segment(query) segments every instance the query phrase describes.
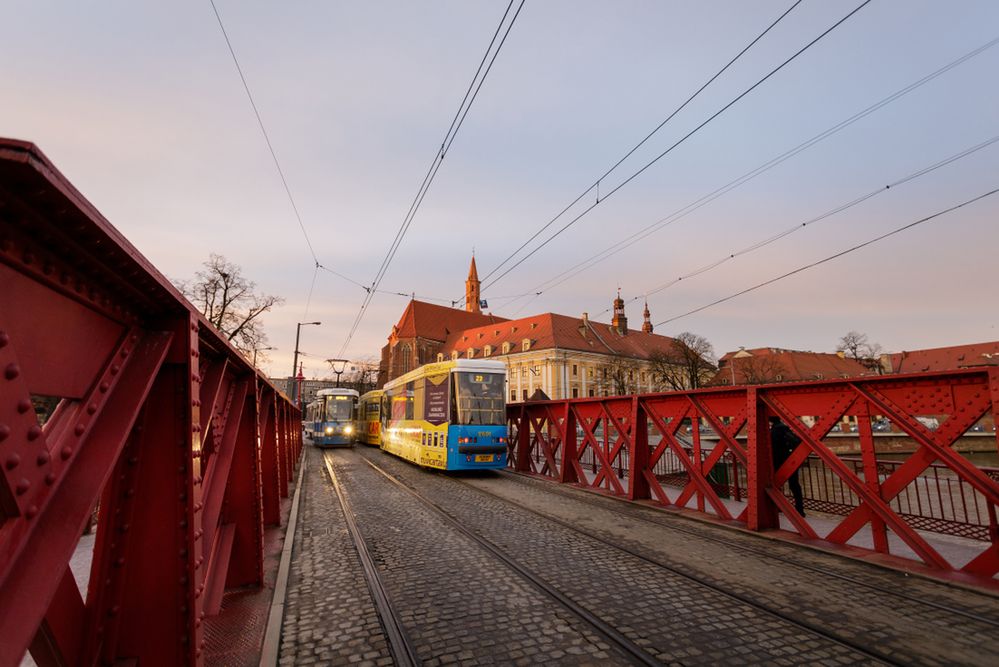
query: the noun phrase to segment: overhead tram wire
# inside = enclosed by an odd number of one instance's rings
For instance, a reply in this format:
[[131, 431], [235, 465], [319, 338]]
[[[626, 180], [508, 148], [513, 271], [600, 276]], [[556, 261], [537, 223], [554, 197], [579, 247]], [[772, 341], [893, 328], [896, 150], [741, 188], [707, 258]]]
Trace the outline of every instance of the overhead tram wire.
[[659, 327], [726, 302], [815, 267], [819, 266], [922, 224], [933, 220], [964, 207], [999, 193], [999, 187], [935, 213], [900, 227], [812, 263], [800, 267], [722, 298], [679, 315], [673, 316], [653, 325]]
[[640, 141], [627, 152], [552, 219], [544, 225], [504, 260], [483, 277], [483, 281], [487, 280], [520, 252], [525, 247], [559, 219], [584, 197], [596, 188], [599, 188], [599, 184], [651, 138], [732, 65], [803, 1], [797, 0], [784, 12], [702, 85]]
[[[342, 357], [358, 327], [366, 310], [386, 273], [439, 169], [466, 118], [468, 113], [506, 40], [524, 5], [525, 0], [521, 0], [502, 37], [493, 51], [493, 47], [500, 32], [513, 5], [514, 0], [510, 1], [481, 61], [439, 149], [403, 222], [371, 285], [353, 322], [349, 332], [337, 355]], [[483, 65], [489, 60], [483, 72]]]
[[319, 262], [282, 168], [265, 127], [258, 109], [221, 18], [220, 14], [213, 0], [209, 0], [240, 78], [265, 141], [274, 163], [287, 196], [304, 237], [313, 260], [318, 266]]
[[648, 169], [728, 109], [794, 60], [870, 3], [872, 0], [864, 0], [863, 2], [768, 73], [674, 143], [668, 148], [616, 186], [600, 199], [589, 206], [548, 238], [490, 282], [481, 288], [485, 291], [547, 245], [595, 208]]
[[[973, 154], [998, 142], [999, 134], [974, 146], [965, 149], [960, 152], [869, 192], [806, 221], [797, 224], [767, 238], [727, 255], [673, 280], [645, 292], [645, 296], [659, 293], [683, 280], [703, 274], [736, 258], [763, 248], [811, 225], [827, 219], [888, 191]], [[637, 296], [629, 301], [635, 301]]]
[[530, 296], [538, 296], [560, 285], [667, 226], [674, 223], [720, 197], [804, 151], [935, 79], [999, 43], [999, 36], [917, 80], [816, 135], [685, 206], [662, 218], [609, 247], [572, 266], [530, 290], [518, 295], [507, 297], [490, 297], [516, 300]]

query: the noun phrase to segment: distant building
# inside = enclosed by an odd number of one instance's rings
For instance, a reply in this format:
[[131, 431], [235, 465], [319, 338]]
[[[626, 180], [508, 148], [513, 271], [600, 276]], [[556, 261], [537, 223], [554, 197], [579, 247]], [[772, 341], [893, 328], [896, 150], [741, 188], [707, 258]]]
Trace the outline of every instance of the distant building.
[[659, 390], [650, 358], [657, 353], [669, 355], [674, 349], [674, 339], [653, 333], [647, 304], [642, 331], [629, 330], [623, 302], [619, 293], [613, 304], [613, 318], [610, 324], [594, 322], [584, 313], [580, 318], [550, 313], [512, 320], [481, 313], [477, 272], [473, 258], [466, 284], [465, 311], [411, 300], [389, 337], [387, 345], [383, 348], [379, 379], [381, 385], [422, 364], [456, 358], [503, 360], [508, 366], [508, 401], [524, 401], [539, 391], [552, 399], [616, 395]]
[[[304, 406], [314, 400], [319, 389], [335, 388], [336, 384], [335, 380], [329, 379], [304, 379], [302, 382], [302, 392], [301, 405]], [[270, 378], [270, 382], [278, 389], [283, 392], [294, 401], [296, 395], [295, 378], [285, 377], [283, 378]]]
[[988, 342], [885, 354], [880, 357], [884, 372], [892, 374], [945, 371], [978, 366], [999, 366], [999, 341]]
[[840, 353], [821, 353], [769, 347], [729, 351], [718, 360], [718, 372], [709, 385], [730, 385], [761, 384], [844, 378], [871, 375], [871, 371], [861, 363]]

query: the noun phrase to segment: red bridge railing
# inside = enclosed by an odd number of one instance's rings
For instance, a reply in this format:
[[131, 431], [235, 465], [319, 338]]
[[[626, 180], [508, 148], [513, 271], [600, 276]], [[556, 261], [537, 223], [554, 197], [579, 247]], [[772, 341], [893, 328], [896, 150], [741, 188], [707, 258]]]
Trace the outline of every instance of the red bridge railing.
[[[111, 663], [123, 660], [166, 665], [201, 664], [204, 619], [218, 613], [226, 588], [262, 585], [264, 525], [280, 522], [280, 498], [286, 495], [301, 448], [299, 412], [243, 359], [30, 143], [0, 139], [0, 565], [0, 665], [16, 665], [28, 648], [38, 665]], [[81, 594], [69, 565], [81, 536], [96, 510], [97, 530], [86, 592]]]
[[[953, 448], [956, 441], [983, 419], [999, 413], [999, 366], [942, 373], [873, 377], [818, 382], [713, 389], [632, 396], [510, 404], [510, 465], [517, 470], [631, 499], [705, 512], [754, 530], [778, 529], [780, 514], [801, 539], [844, 545], [866, 531], [875, 552], [917, 559], [930, 568], [980, 582], [999, 574], [999, 469], [978, 467]], [[802, 441], [789, 459], [775, 471], [769, 437], [769, 417], [780, 417]], [[872, 424], [892, 424], [895, 431], [911, 439], [913, 452], [894, 462], [879, 458]], [[860, 456], [842, 457], [834, 453], [831, 432], [848, 416], [857, 422]], [[928, 531], [977, 539], [966, 546], [971, 558], [946, 557], [931, 542]], [[796, 470], [803, 486], [806, 509], [826, 513], [822, 521], [809, 521], [796, 512], [785, 485]], [[979, 438], [999, 453], [999, 439]]]

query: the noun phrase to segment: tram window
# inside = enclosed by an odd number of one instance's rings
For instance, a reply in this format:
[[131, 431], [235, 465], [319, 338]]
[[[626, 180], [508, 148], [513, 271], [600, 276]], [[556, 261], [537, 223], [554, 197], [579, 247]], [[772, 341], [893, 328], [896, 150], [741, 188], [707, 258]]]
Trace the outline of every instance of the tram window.
[[505, 424], [504, 378], [502, 374], [491, 373], [455, 372], [455, 395], [456, 410], [452, 415], [452, 420], [462, 424]]
[[351, 396], [328, 396], [326, 400], [326, 421], [348, 420], [352, 418], [353, 408], [353, 401]]

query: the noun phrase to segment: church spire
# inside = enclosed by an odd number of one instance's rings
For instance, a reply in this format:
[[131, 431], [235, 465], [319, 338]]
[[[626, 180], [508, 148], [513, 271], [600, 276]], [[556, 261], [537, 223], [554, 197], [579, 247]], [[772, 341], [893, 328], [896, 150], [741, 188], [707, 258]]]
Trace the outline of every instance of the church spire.
[[627, 319], [624, 308], [624, 302], [620, 295], [620, 288], [618, 288], [617, 298], [613, 301], [613, 311], [612, 328], [616, 329], [620, 335], [627, 335], [628, 329]]
[[647, 300], [646, 300], [643, 314], [644, 320], [642, 327], [642, 331], [645, 333], [653, 333], [653, 326], [651, 322], [650, 316], [650, 312], [648, 306]]
[[473, 252], [468, 277], [466, 284], [465, 310], [469, 312], [481, 313], [480, 302], [480, 282], [477, 273], [477, 269]]

